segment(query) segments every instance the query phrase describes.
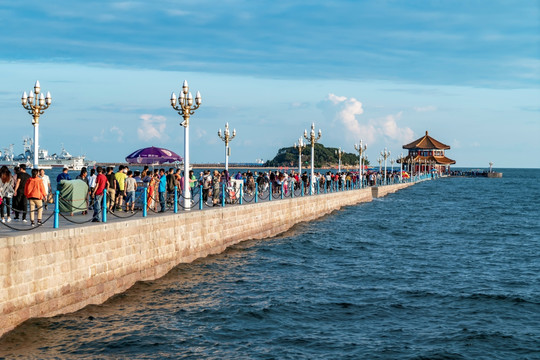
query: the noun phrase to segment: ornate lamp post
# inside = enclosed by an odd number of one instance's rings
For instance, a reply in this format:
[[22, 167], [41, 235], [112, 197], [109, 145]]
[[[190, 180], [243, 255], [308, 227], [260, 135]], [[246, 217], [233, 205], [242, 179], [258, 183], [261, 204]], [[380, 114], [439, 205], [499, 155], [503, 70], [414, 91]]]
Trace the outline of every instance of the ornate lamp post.
[[379, 164], [379, 172], [378, 170], [379, 176], [380, 176], [382, 172], [382, 166], [383, 160], [380, 156], [377, 160], [377, 161]]
[[384, 160], [384, 184], [388, 183], [387, 182], [387, 160], [391, 154], [389, 150], [388, 152], [386, 148], [381, 153], [381, 155]]
[[393, 168], [393, 164], [394, 164], [396, 160], [394, 159], [390, 159], [391, 167], [391, 174], [393, 181], [394, 179]]
[[337, 148], [339, 149], [335, 151], [335, 153], [338, 157], [338, 172], [341, 173], [341, 161], [342, 155], [344, 152], [341, 148]]
[[228, 172], [228, 159], [230, 155], [230, 151], [229, 142], [233, 140], [236, 135], [236, 131], [234, 128], [231, 137], [229, 130], [229, 125], [230, 124], [226, 123], [224, 132], [222, 137], [222, 133], [220, 128], [218, 132], [218, 137], [225, 142], [225, 168]]
[[298, 141], [299, 142], [294, 144], [295, 149], [298, 149], [299, 153], [299, 158], [298, 173], [301, 177], [302, 165], [301, 166], [302, 159], [302, 152], [306, 145], [303, 141], [302, 137], [301, 136], [298, 140]]
[[316, 136], [315, 131], [315, 126], [313, 122], [312, 124], [309, 138], [308, 135], [307, 130], [304, 131], [304, 138], [310, 142], [311, 146], [311, 170], [310, 187], [311, 191], [313, 191], [314, 181], [314, 147], [316, 142], [321, 138], [322, 134], [321, 130], [319, 128], [318, 135], [319, 136]]
[[41, 91], [40, 84], [37, 80], [34, 87], [27, 96], [26, 92], [23, 92], [22, 99], [22, 106], [33, 116], [32, 123], [34, 127], [34, 152], [33, 166], [36, 170], [38, 168], [39, 154], [38, 155], [39, 147], [39, 118], [50, 105], [52, 101], [51, 94], [47, 92], [46, 98]]
[[357, 150], [359, 154], [359, 170], [360, 182], [362, 188], [363, 182], [363, 154], [366, 150], [367, 148], [367, 144], [364, 144], [364, 146], [361, 139], [360, 142], [360, 143], [354, 145], [355, 150]]
[[191, 202], [191, 198], [189, 172], [190, 161], [189, 152], [189, 124], [190, 116], [193, 115], [195, 110], [198, 109], [202, 101], [202, 99], [199, 91], [197, 91], [195, 99], [195, 105], [193, 105], [193, 98], [186, 80], [185, 79], [178, 99], [173, 91], [171, 95], [171, 106], [183, 117], [184, 121], [179, 124], [184, 127], [184, 186], [183, 190], [184, 204], [184, 210], [190, 210]]

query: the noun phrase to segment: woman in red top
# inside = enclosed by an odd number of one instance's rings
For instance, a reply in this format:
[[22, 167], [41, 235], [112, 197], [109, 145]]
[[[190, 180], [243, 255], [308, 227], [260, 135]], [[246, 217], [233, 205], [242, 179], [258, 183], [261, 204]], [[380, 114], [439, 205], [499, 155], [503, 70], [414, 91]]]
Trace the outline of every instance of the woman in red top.
[[27, 181], [25, 185], [24, 192], [25, 196], [28, 198], [30, 205], [30, 214], [31, 226], [34, 226], [34, 212], [37, 207], [37, 224], [38, 226], [42, 225], [42, 221], [43, 204], [42, 199], [46, 197], [46, 193], [44, 185], [42, 179], [38, 177], [38, 169], [33, 169], [31, 173], [33, 175]]

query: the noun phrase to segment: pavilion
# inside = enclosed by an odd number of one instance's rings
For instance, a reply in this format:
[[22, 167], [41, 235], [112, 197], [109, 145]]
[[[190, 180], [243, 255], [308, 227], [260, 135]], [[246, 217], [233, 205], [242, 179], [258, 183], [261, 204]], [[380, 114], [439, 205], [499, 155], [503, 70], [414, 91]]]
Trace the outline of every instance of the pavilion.
[[398, 159], [399, 164], [403, 160], [403, 166], [407, 168], [410, 173], [411, 169], [414, 173], [431, 171], [433, 169], [440, 173], [449, 171], [451, 165], [456, 163], [455, 160], [445, 157], [445, 150], [449, 150], [450, 146], [442, 143], [428, 135], [428, 131], [427, 130], [424, 136], [408, 144], [403, 145], [403, 149], [408, 149], [409, 152], [407, 156], [402, 159]]

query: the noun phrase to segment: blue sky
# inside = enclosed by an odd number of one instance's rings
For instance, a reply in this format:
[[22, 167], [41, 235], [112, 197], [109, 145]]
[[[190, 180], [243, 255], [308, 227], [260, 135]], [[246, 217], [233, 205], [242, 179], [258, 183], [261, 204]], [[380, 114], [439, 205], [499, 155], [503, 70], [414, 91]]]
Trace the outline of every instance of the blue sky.
[[447, 154], [461, 166], [484, 167], [492, 160], [496, 167], [540, 167], [540, 1], [531, 1], [205, 1], [94, 1], [78, 2], [61, 0], [52, 2], [0, 2], [0, 75], [0, 148], [13, 142], [20, 151], [22, 137], [32, 135], [31, 117], [20, 106], [21, 92], [30, 90], [37, 79], [54, 100], [40, 121], [40, 144], [52, 152], [58, 151], [62, 142], [73, 154], [83, 153], [97, 161], [119, 161], [138, 148], [155, 144], [183, 154], [183, 129], [178, 125], [180, 118], [169, 106], [170, 92], [177, 92], [186, 78], [193, 92], [201, 91], [204, 103], [191, 120], [191, 154], [193, 162], [222, 162], [224, 150], [216, 132], [228, 121], [239, 133], [232, 143], [231, 163], [273, 158], [278, 148], [292, 145], [313, 121], [323, 132], [322, 143], [352, 152], [354, 143], [361, 139], [368, 143], [368, 156], [373, 162], [384, 147], [399, 155], [402, 145], [423, 135], [426, 131], [453, 148]]

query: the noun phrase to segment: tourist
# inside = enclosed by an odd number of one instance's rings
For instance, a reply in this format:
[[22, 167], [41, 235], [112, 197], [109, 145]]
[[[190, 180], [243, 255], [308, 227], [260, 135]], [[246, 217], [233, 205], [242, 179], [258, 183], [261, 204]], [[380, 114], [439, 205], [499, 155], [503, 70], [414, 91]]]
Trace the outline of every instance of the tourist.
[[113, 167], [107, 167], [106, 170], [107, 172], [106, 177], [108, 182], [107, 187], [107, 205], [108, 211], [113, 212], [114, 212], [115, 208], [114, 204], [115, 204], [117, 185], [117, 183], [113, 169]]
[[96, 180], [97, 176], [95, 172], [95, 169], [92, 168], [90, 171], [90, 175], [88, 178], [88, 184], [90, 193], [93, 190], [96, 184]]
[[42, 179], [38, 177], [39, 171], [38, 169], [32, 169], [32, 176], [25, 182], [24, 191], [24, 195], [28, 200], [30, 204], [30, 214], [31, 226], [35, 226], [35, 216], [34, 211], [37, 210], [37, 225], [42, 226], [43, 201], [42, 200], [46, 195], [44, 184]]
[[19, 171], [17, 175], [17, 178], [14, 189], [13, 205], [13, 209], [15, 213], [14, 221], [18, 221], [20, 213], [22, 212], [22, 221], [27, 222], [26, 218], [27, 212], [27, 199], [24, 193], [25, 186], [27, 181], [30, 177], [26, 172], [26, 165], [22, 163], [19, 167]]
[[58, 184], [63, 180], [72, 180], [69, 174], [68, 175], [68, 170], [67, 168], [63, 168], [62, 173], [59, 174], [56, 179]]
[[166, 200], [167, 182], [167, 178], [165, 174], [165, 170], [163, 168], [159, 170], [159, 184], [158, 189], [160, 206], [161, 206], [160, 212], [163, 213], [166, 211]]
[[11, 222], [10, 211], [11, 203], [14, 192], [15, 181], [9, 170], [6, 165], [0, 168], [0, 215], [2, 223], [5, 223], [6, 221], [4, 210], [4, 206], [6, 208], [7, 222]]
[[125, 186], [125, 180], [127, 177], [125, 168], [124, 164], [119, 166], [119, 171], [115, 173], [115, 178], [117, 182], [118, 188], [117, 186], [116, 199], [116, 208], [118, 211], [122, 211], [122, 207], [125, 193], [124, 194]]
[[157, 177], [156, 175], [149, 172], [148, 178], [147, 193], [147, 208], [156, 210], [155, 205], [154, 197], [155, 191], [155, 186], [157, 182]]
[[203, 201], [206, 205], [209, 195], [212, 185], [212, 178], [209, 170], [205, 170], [203, 176], [203, 184], [202, 182], [203, 190], [202, 189], [203, 193], [202, 192], [203, 197]]
[[47, 208], [47, 203], [50, 202], [52, 203], [52, 190], [49, 176], [45, 174], [45, 170], [44, 169], [40, 169], [39, 175], [43, 182], [45, 189], [46, 195], [44, 199], [44, 206], [46, 210]]
[[214, 171], [214, 172], [212, 180], [212, 185], [213, 189], [212, 190], [213, 206], [217, 206], [219, 205], [220, 193], [221, 181], [221, 177], [219, 171], [215, 170]]
[[127, 177], [125, 182], [126, 202], [126, 211], [131, 210], [131, 213], [134, 213], [135, 200], [135, 196], [137, 187], [137, 183], [135, 179], [134, 177], [133, 179], [133, 173], [131, 170], [127, 172]]
[[100, 222], [100, 215], [102, 211], [103, 193], [107, 186], [108, 181], [106, 176], [103, 173], [103, 168], [100, 166], [97, 167], [96, 185], [92, 191], [91, 196], [94, 200], [93, 205], [94, 214], [93, 212], [92, 222]]
[[[80, 180], [85, 182], [88, 187], [89, 190], [87, 194], [87, 197], [90, 197], [91, 192], [89, 185], [89, 181], [88, 177], [87, 168], [86, 167], [82, 167], [79, 175], [77, 175], [76, 180]], [[86, 209], [82, 211], [82, 215], [86, 215], [88, 213], [87, 209]], [[89, 204], [88, 200], [87, 198], [86, 204]]]
[[193, 203], [194, 190], [197, 183], [197, 180], [194, 174], [194, 172], [195, 171], [191, 170], [189, 172], [189, 183], [192, 202]]

